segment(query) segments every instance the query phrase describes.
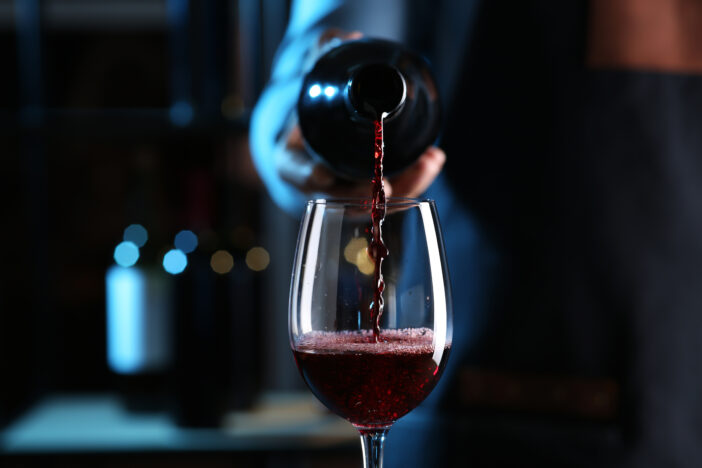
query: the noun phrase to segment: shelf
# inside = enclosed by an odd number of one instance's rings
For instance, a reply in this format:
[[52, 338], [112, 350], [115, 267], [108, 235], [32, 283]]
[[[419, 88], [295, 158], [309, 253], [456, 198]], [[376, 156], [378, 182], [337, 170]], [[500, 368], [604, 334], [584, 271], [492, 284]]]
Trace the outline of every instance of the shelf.
[[168, 452], [190, 452], [213, 451], [240, 452], [322, 450], [354, 450], [358, 448], [357, 434], [350, 424], [324, 410], [312, 395], [299, 393], [271, 393], [263, 395], [258, 404], [249, 411], [232, 413], [225, 416], [221, 428], [193, 429], [177, 427], [169, 415], [158, 413], [132, 413], [125, 409], [119, 397], [112, 395], [59, 395], [42, 400], [0, 434], [0, 452], [10, 455], [27, 455]]

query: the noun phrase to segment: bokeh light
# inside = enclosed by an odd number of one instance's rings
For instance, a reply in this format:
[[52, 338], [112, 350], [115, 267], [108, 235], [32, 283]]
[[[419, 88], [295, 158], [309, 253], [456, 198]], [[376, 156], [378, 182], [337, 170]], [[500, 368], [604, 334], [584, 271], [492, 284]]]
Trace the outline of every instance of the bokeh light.
[[322, 92], [322, 87], [318, 84], [313, 84], [309, 89], [309, 95], [311, 98], [315, 98], [319, 96]]
[[193, 119], [194, 113], [192, 105], [188, 102], [184, 101], [177, 101], [172, 105], [170, 109], [169, 114], [171, 121], [174, 125], [183, 127], [191, 123]]
[[142, 225], [138, 224], [132, 224], [124, 230], [123, 237], [123, 241], [128, 241], [134, 243], [138, 247], [143, 247], [148, 239], [148, 233], [146, 229]]
[[344, 249], [344, 256], [345, 260], [352, 264], [354, 264], [362, 274], [369, 275], [373, 273], [375, 269], [374, 263], [367, 251], [368, 245], [367, 239], [358, 237], [351, 239]]
[[356, 258], [358, 250], [364, 250], [368, 247], [367, 239], [363, 238], [356, 237], [351, 239], [344, 249], [344, 257], [347, 262], [354, 264], [356, 263]]
[[366, 275], [370, 275], [374, 273], [375, 269], [375, 265], [373, 261], [368, 253], [367, 249], [363, 249], [358, 251], [356, 257], [356, 265], [358, 269], [362, 274]]
[[172, 249], [167, 252], [164, 256], [163, 261], [163, 266], [166, 271], [171, 274], [178, 274], [183, 272], [187, 266], [187, 258], [185, 254], [181, 250], [177, 249]]
[[253, 271], [261, 271], [265, 270], [268, 266], [270, 262], [270, 257], [268, 252], [264, 248], [260, 247], [254, 247], [247, 252], [245, 260], [246, 265]]
[[234, 260], [231, 254], [224, 250], [219, 250], [214, 252], [211, 258], [210, 265], [211, 267], [216, 273], [223, 274], [229, 273], [232, 269], [234, 264]]
[[326, 86], [324, 89], [324, 93], [327, 98], [331, 98], [335, 96], [337, 92], [337, 88], [333, 86]]
[[139, 257], [139, 250], [136, 244], [130, 241], [124, 241], [117, 246], [114, 251], [114, 259], [117, 264], [123, 267], [130, 267], [134, 265], [137, 261]]
[[174, 243], [176, 248], [187, 254], [195, 250], [198, 245], [198, 238], [192, 231], [188, 230], [181, 230], [175, 237]]

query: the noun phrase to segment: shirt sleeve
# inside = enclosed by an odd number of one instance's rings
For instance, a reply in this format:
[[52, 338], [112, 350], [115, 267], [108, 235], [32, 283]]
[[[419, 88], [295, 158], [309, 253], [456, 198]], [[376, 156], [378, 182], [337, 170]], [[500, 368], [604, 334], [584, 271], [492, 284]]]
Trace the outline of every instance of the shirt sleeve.
[[267, 189], [275, 203], [289, 213], [296, 215], [303, 210], [306, 196], [280, 177], [277, 168], [277, 162], [286, 150], [280, 142], [289, 128], [297, 122], [295, 110], [304, 74], [310, 69], [319, 53], [317, 46], [319, 36], [328, 28], [338, 28], [344, 31], [359, 31], [367, 36], [402, 41], [404, 34], [405, 13], [402, 0], [385, 0], [381, 2], [366, 0], [345, 1], [337, 0], [322, 0], [313, 2], [302, 0], [297, 0], [292, 4], [290, 19], [285, 35], [274, 60], [272, 75], [252, 113], [250, 131], [250, 145], [254, 163]]

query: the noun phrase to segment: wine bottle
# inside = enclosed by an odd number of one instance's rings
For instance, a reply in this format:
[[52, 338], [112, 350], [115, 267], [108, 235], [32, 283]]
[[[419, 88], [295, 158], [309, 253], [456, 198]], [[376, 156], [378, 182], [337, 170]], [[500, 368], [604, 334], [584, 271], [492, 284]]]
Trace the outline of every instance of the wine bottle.
[[331, 49], [319, 58], [311, 70], [304, 78], [297, 108], [300, 128], [310, 153], [333, 171], [336, 175], [349, 180], [367, 180], [373, 176], [373, 164], [368, 155], [372, 153], [374, 137], [374, 122], [383, 118], [386, 153], [385, 174], [392, 175], [411, 165], [438, 136], [441, 123], [441, 111], [436, 83], [428, 63], [424, 58], [398, 43], [376, 39], [360, 39], [345, 42]]

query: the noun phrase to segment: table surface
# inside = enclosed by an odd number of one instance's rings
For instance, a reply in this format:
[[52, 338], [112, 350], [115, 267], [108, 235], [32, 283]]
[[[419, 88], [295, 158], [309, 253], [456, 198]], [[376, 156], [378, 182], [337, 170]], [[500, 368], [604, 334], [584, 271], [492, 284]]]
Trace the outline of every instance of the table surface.
[[0, 452], [9, 454], [76, 453], [168, 451], [260, 451], [322, 449], [357, 449], [358, 435], [349, 423], [325, 410], [310, 393], [265, 393], [251, 410], [228, 413], [219, 428], [194, 429], [178, 427], [170, 415], [163, 413], [137, 413], [128, 411], [117, 395], [57, 395], [45, 398], [0, 433]]

